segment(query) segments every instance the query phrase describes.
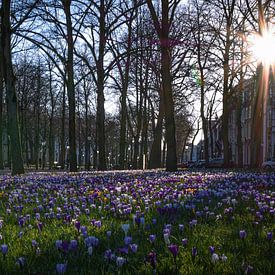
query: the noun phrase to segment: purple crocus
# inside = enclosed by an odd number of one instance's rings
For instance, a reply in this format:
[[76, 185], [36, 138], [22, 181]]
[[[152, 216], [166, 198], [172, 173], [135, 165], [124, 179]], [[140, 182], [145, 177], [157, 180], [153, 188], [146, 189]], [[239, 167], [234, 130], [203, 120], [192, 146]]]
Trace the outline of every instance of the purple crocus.
[[154, 271], [156, 268], [156, 253], [154, 252], [150, 252], [147, 256], [147, 262], [150, 263], [150, 264], [152, 267]]
[[37, 226], [40, 233], [41, 232], [42, 232], [43, 227], [43, 223], [42, 222], [38, 222]]
[[130, 244], [129, 246], [132, 252], [135, 253], [137, 252], [138, 246], [137, 244]]
[[36, 240], [32, 240], [32, 245], [33, 247], [37, 247], [38, 245], [37, 241]]
[[105, 251], [104, 254], [104, 258], [109, 261], [111, 260], [112, 251], [113, 250], [109, 249]]
[[132, 243], [132, 237], [128, 236], [127, 235], [124, 239], [125, 246], [126, 245], [128, 245]]
[[56, 265], [56, 270], [58, 274], [64, 274], [65, 273], [67, 268], [67, 264], [65, 263], [66, 264], [62, 263], [60, 263]]
[[8, 245], [4, 244], [2, 245], [1, 246], [1, 251], [4, 256], [7, 254], [8, 250]]
[[69, 242], [67, 240], [63, 240], [61, 246], [62, 251], [66, 253], [69, 251]]
[[174, 258], [176, 258], [179, 252], [179, 246], [175, 244], [172, 244], [168, 246], [168, 247]]
[[20, 268], [21, 269], [24, 267], [26, 260], [24, 257], [19, 257], [17, 261], [16, 262], [16, 263]]
[[79, 234], [80, 226], [81, 226], [80, 221], [75, 221], [74, 225], [78, 232]]
[[100, 228], [102, 226], [102, 222], [99, 220], [97, 221], [95, 221], [93, 225], [98, 228]]
[[152, 243], [154, 243], [156, 239], [156, 235], [155, 234], [151, 234], [149, 237], [149, 241]]
[[215, 251], [215, 247], [213, 246], [209, 246], [209, 250], [212, 255]]
[[183, 232], [184, 228], [184, 225], [183, 224], [179, 224], [179, 231], [182, 232]]
[[111, 237], [112, 231], [107, 231], [106, 234], [108, 239]]
[[75, 251], [77, 248], [78, 244], [77, 240], [71, 240], [69, 244], [69, 250], [71, 251]]
[[273, 237], [273, 233], [271, 232], [267, 232], [267, 236], [266, 234], [267, 240], [271, 241]]
[[56, 248], [60, 250], [62, 247], [62, 240], [56, 240], [55, 244]]
[[249, 274], [253, 273], [253, 267], [249, 265], [248, 265], [245, 270], [245, 274]]
[[245, 230], [240, 230], [239, 233], [239, 235], [241, 239], [245, 239], [247, 235], [247, 234]]
[[188, 243], [188, 239], [184, 238], [183, 240], [182, 238], [182, 242], [183, 246], [187, 246]]
[[193, 247], [191, 252], [192, 256], [192, 257], [196, 257], [198, 253], [197, 250], [197, 248], [195, 247]]

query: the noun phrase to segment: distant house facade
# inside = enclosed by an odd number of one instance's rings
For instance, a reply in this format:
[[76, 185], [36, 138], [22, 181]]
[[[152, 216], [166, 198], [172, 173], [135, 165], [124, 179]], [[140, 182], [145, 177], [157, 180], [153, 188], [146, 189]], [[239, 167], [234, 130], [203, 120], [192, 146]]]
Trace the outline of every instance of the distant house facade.
[[[234, 87], [229, 104], [229, 116], [228, 135], [231, 160], [235, 165], [238, 165], [238, 126], [237, 113], [238, 115], [237, 104], [236, 105], [237, 100], [236, 96], [241, 92], [241, 124], [242, 158], [243, 166], [249, 166], [251, 159], [251, 137], [253, 102], [253, 96], [255, 95], [256, 87], [256, 82], [255, 78], [244, 81], [242, 89], [238, 86]], [[274, 75], [270, 74], [268, 89], [265, 96], [265, 101], [266, 103], [261, 112], [263, 112], [263, 118], [262, 125], [263, 129], [262, 134], [262, 140], [260, 156], [262, 161], [275, 159], [275, 79]], [[208, 133], [209, 147], [209, 158], [223, 158], [222, 118], [220, 117], [212, 121], [211, 121]], [[197, 150], [196, 159], [199, 160], [204, 158], [203, 139], [197, 145]], [[211, 143], [211, 137], [212, 139], [212, 146]]]

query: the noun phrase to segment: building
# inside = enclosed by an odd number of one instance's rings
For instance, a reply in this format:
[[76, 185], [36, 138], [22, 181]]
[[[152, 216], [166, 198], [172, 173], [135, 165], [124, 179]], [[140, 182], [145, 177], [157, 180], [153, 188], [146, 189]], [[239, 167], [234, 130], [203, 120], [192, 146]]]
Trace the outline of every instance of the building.
[[[261, 156], [261, 162], [268, 160], [275, 159], [275, 84], [274, 77], [270, 74], [269, 84], [264, 99], [265, 103], [260, 111], [262, 112], [262, 130], [262, 140], [260, 156]], [[242, 92], [237, 85], [234, 90], [242, 93], [241, 102], [241, 131], [242, 141], [243, 163], [244, 166], [249, 166], [251, 159], [251, 148], [252, 144], [251, 139], [252, 117], [253, 107], [253, 99], [256, 89], [256, 79], [252, 78], [244, 81]], [[238, 152], [237, 137], [238, 133], [236, 96], [232, 96], [230, 104], [229, 129], [229, 141], [232, 161], [236, 166], [238, 163]]]

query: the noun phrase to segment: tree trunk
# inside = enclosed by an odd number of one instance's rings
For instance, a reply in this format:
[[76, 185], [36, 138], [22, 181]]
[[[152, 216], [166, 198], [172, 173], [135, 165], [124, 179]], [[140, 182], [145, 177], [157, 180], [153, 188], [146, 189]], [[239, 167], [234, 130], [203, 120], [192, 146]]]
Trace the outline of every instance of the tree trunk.
[[67, 89], [69, 108], [69, 158], [70, 172], [76, 172], [77, 170], [76, 145], [76, 141], [75, 120], [75, 90], [74, 81], [73, 58], [73, 51], [74, 49], [73, 34], [70, 7], [71, 9], [71, 0], [63, 0], [64, 11], [66, 16], [67, 38], [67, 43], [68, 49], [66, 69], [67, 71]]
[[162, 83], [164, 95], [165, 124], [166, 134], [167, 149], [166, 164], [166, 171], [177, 171], [177, 157], [175, 131], [174, 104], [172, 87], [171, 64], [171, 54], [168, 41], [169, 41], [169, 0], [162, 0], [162, 28], [160, 40], [161, 44], [161, 63]]
[[128, 24], [128, 32], [127, 49], [127, 53], [126, 62], [125, 66], [124, 77], [122, 81], [121, 102], [121, 107], [120, 128], [120, 138], [119, 149], [120, 153], [119, 162], [120, 169], [124, 169], [125, 167], [125, 161], [124, 163], [125, 155], [126, 131], [127, 119], [127, 106], [126, 101], [127, 97], [127, 93], [129, 82], [130, 63], [131, 59], [131, 51], [130, 53], [132, 42], [132, 22], [131, 20]]
[[[3, 70], [2, 63], [3, 58], [2, 56], [2, 52], [1, 50], [0, 57], [0, 170], [4, 169], [3, 160], [3, 94], [4, 88], [3, 77], [2, 68]], [[1, 36], [0, 38], [0, 46], [1, 44]]]
[[[192, 131], [193, 127], [193, 124], [188, 130], [184, 139], [184, 140], [181, 152], [181, 157], [180, 162], [181, 162], [183, 161], [184, 155], [186, 148], [188, 139]], [[186, 161], [188, 161], [187, 159]]]
[[262, 150], [261, 145], [262, 141], [263, 123], [263, 96], [265, 88], [264, 89], [265, 84], [263, 80], [263, 76], [264, 72], [263, 65], [258, 65], [257, 69], [256, 78], [256, 86], [255, 93], [252, 99], [252, 114], [251, 133], [250, 142], [251, 154], [250, 163], [251, 167], [256, 168], [261, 166], [261, 154]]
[[98, 166], [98, 170], [107, 170], [106, 159], [105, 136], [105, 115], [104, 100], [105, 102], [104, 93], [104, 78], [105, 74], [104, 69], [104, 57], [106, 40], [105, 37], [105, 12], [104, 1], [102, 0], [100, 2], [100, 12], [99, 23], [100, 27], [99, 34], [99, 55], [97, 63], [97, 109], [96, 122], [97, 142], [97, 146], [99, 153], [98, 161], [99, 160]]
[[60, 163], [61, 169], [64, 169], [65, 167], [65, 154], [66, 150], [65, 139], [65, 124], [66, 106], [66, 87], [65, 83], [66, 81], [64, 78], [64, 85], [62, 99], [62, 106], [61, 123], [61, 129], [60, 146]]
[[[238, 153], [237, 157], [238, 167], [241, 168], [243, 167], [243, 152], [242, 133], [242, 97], [244, 90], [244, 81], [243, 68], [241, 68], [240, 77], [240, 82], [239, 87], [237, 90], [237, 106], [236, 113], [237, 133], [237, 153]], [[243, 44], [242, 42], [241, 49], [241, 65], [243, 62]]]
[[13, 71], [12, 63], [11, 44], [11, 37], [10, 14], [10, 0], [2, 0], [2, 6], [1, 39], [1, 49], [3, 53], [3, 72], [6, 88], [7, 107], [8, 125], [8, 133], [10, 137], [11, 143], [11, 152], [12, 170], [12, 174], [20, 174], [24, 173], [24, 168], [23, 163], [21, 146], [20, 139], [20, 134], [18, 122], [17, 97], [15, 87], [15, 77]]
[[230, 154], [229, 141], [228, 137], [229, 133], [228, 131], [229, 123], [229, 113], [228, 106], [229, 88], [228, 83], [229, 85], [229, 62], [230, 40], [230, 34], [231, 32], [230, 27], [231, 29], [230, 23], [227, 23], [226, 30], [226, 40], [225, 44], [224, 61], [223, 70], [224, 74], [223, 89], [223, 101], [222, 99], [223, 105], [222, 122], [223, 150], [224, 162], [224, 166], [227, 167], [229, 166], [231, 157]]
[[203, 156], [207, 165], [209, 162], [209, 146], [208, 127], [208, 122], [205, 116], [204, 110], [205, 104], [205, 95], [204, 76], [204, 70], [201, 65], [200, 60], [200, 49], [199, 47], [198, 55], [200, 71], [201, 82], [200, 85], [200, 113], [202, 122], [202, 126], [204, 138], [204, 146], [203, 151], [204, 149]]
[[35, 167], [37, 171], [40, 164], [41, 167], [42, 159], [42, 158], [39, 151], [40, 147], [40, 99], [41, 81], [41, 74], [40, 69], [39, 67], [37, 74], [37, 86], [35, 102], [34, 110], [35, 124], [35, 138], [34, 142], [35, 154]]
[[[263, 128], [263, 109], [264, 99], [263, 97], [267, 88], [268, 83], [265, 82], [264, 74], [267, 73], [263, 66], [263, 64], [259, 64], [257, 68], [256, 75], [256, 89], [254, 97], [252, 100], [252, 116], [250, 145], [251, 150], [251, 154], [250, 165], [254, 168], [261, 167], [261, 154], [265, 148], [261, 148]], [[266, 26], [266, 22], [264, 16], [264, 10], [263, 5], [261, 0], [257, 0], [258, 8], [258, 21], [259, 35], [263, 35], [263, 31], [265, 30]], [[270, 73], [268, 69], [268, 74]]]
[[191, 144], [190, 157], [191, 162], [193, 159], [193, 154], [194, 146], [194, 142], [196, 138], [196, 137], [198, 134], [200, 129], [199, 126], [199, 122], [198, 120], [198, 124], [196, 132], [193, 137]]
[[149, 163], [149, 168], [151, 169], [160, 168], [161, 166], [161, 145], [162, 133], [163, 123], [164, 113], [163, 94], [162, 90], [161, 88], [160, 95], [159, 112], [157, 120], [157, 124], [154, 133], [154, 137], [152, 146], [151, 151]]
[[90, 127], [88, 117], [88, 107], [89, 109], [88, 100], [88, 95], [86, 87], [86, 82], [84, 77], [84, 90], [85, 108], [85, 170], [89, 171], [90, 170], [91, 162], [91, 154], [90, 150], [91, 146], [91, 138]]

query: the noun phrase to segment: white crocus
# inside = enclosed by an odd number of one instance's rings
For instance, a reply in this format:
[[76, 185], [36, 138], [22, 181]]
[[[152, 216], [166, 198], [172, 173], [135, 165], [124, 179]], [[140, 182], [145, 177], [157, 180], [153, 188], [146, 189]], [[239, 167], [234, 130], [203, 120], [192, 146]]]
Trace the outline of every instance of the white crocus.
[[165, 233], [164, 236], [164, 240], [166, 245], [170, 245], [170, 243], [169, 234]]
[[213, 252], [211, 259], [211, 260], [214, 265], [217, 261], [218, 263], [219, 258], [218, 254], [214, 253]]

